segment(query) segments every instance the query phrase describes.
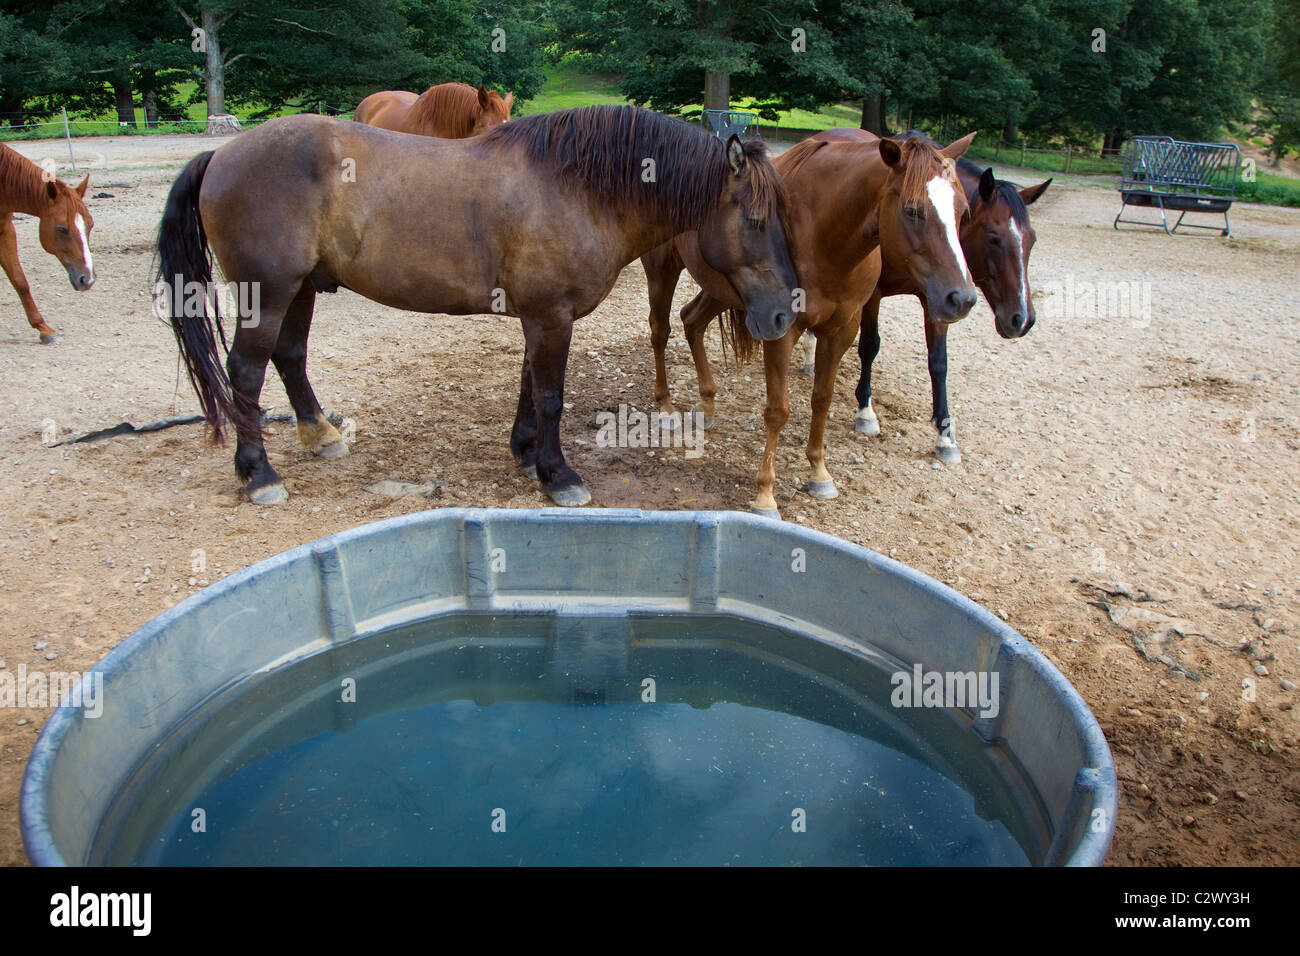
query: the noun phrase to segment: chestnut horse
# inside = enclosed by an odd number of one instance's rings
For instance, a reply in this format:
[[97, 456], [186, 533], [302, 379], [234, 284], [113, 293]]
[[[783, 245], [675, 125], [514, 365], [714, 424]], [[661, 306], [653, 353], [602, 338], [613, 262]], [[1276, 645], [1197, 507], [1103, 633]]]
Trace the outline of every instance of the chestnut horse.
[[95, 221], [84, 202], [88, 176], [75, 188], [47, 176], [42, 168], [0, 142], [0, 263], [19, 297], [30, 325], [39, 332], [41, 344], [50, 344], [57, 340], [58, 332], [45, 321], [33, 299], [28, 281], [19, 262], [17, 237], [12, 217], [15, 212], [39, 217], [39, 236], [42, 247], [58, 259], [65, 269], [73, 288], [78, 291], [88, 290], [95, 281], [89, 237]]
[[[523, 118], [467, 140], [398, 135], [359, 124], [306, 114], [275, 119], [190, 162], [171, 188], [159, 234], [159, 284], [178, 344], [214, 439], [220, 441], [223, 415], [237, 433], [236, 470], [250, 499], [263, 505], [288, 497], [263, 448], [258, 402], [268, 361], [275, 363], [297, 416], [299, 440], [312, 452], [332, 458], [346, 453], [346, 445], [322, 411], [306, 375], [306, 347], [316, 294], [342, 288], [399, 309], [465, 315], [494, 312], [521, 318], [526, 346], [510, 450], [526, 473], [540, 477], [551, 500], [563, 505], [584, 505], [591, 496], [563, 456], [559, 428], [572, 323], [595, 309], [613, 287], [623, 266], [676, 235], [696, 230], [701, 259], [735, 289], [746, 312], [747, 332], [761, 339], [781, 338], [793, 324], [791, 304], [797, 277], [784, 239], [784, 191], [761, 143], [722, 142], [697, 127], [631, 106], [594, 106]], [[256, 314], [239, 322], [223, 370], [216, 342], [221, 316], [210, 316], [207, 302], [180, 290], [212, 282], [209, 244], [228, 281], [258, 290]]]
[[[1036, 322], [1028, 278], [1028, 259], [1036, 238], [1026, 208], [1042, 195], [1052, 180], [1023, 189], [995, 178], [991, 168], [983, 169], [963, 157], [957, 163], [957, 173], [970, 207], [970, 215], [960, 228], [961, 245], [975, 282], [993, 310], [997, 334], [1008, 339], [1024, 336]], [[854, 429], [862, 435], [879, 435], [879, 422], [871, 402], [871, 368], [880, 346], [878, 315], [880, 300], [891, 295], [916, 295], [922, 301], [932, 393], [932, 420], [937, 432], [935, 454], [943, 462], [953, 464], [961, 461], [947, 399], [947, 323], [933, 319], [921, 289], [913, 282], [906, 263], [895, 258], [882, 248], [883, 260], [878, 286], [863, 310], [858, 350], [861, 360], [861, 372], [856, 394], [858, 409]], [[859, 129], [840, 129], [818, 134], [812, 138], [833, 141], [876, 141], [875, 135]], [[925, 138], [914, 131], [905, 138]]]
[[[880, 258], [871, 253], [882, 245], [907, 264], [914, 282], [924, 291], [935, 313], [950, 322], [962, 318], [976, 302], [976, 293], [957, 240], [957, 225], [967, 208], [952, 165], [974, 139], [973, 133], [942, 150], [923, 142], [826, 143], [807, 139], [773, 161], [789, 192], [791, 239], [802, 299], [792, 334], [763, 344], [767, 393], [765, 450], [758, 472], [754, 511], [775, 516], [775, 457], [780, 432], [790, 414], [787, 387], [789, 358], [797, 336], [806, 328], [816, 337], [816, 365], [807, 456], [813, 472], [807, 489], [813, 497], [832, 498], [838, 494], [825, 464], [824, 428], [840, 360], [856, 335], [860, 310], [878, 281]], [[682, 268], [687, 268], [704, 290], [681, 311], [699, 380], [700, 408], [706, 420], [713, 415], [716, 390], [702, 340], [711, 319], [726, 309], [741, 307], [724, 280], [700, 263], [693, 236], [686, 235], [644, 256], [651, 306], [650, 320], [656, 363], [655, 399], [663, 416], [673, 415], [664, 362], [672, 295]], [[744, 327], [733, 326], [742, 362], [755, 343], [744, 341]]]
[[407, 91], [383, 91], [372, 94], [361, 101], [354, 112], [355, 122], [393, 131], [444, 138], [463, 138], [476, 135], [508, 120], [513, 104], [513, 92], [503, 98], [499, 93], [461, 83], [444, 83], [431, 86], [420, 96]]

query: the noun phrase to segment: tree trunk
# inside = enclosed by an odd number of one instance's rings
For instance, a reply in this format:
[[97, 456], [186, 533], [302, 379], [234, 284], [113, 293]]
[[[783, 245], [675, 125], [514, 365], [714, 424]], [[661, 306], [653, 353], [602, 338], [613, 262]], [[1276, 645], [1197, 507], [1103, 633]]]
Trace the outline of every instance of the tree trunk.
[[1122, 145], [1123, 138], [1121, 133], [1117, 131], [1111, 131], [1104, 134], [1102, 150], [1104, 155], [1115, 154], [1119, 152]]
[[134, 128], [139, 128], [136, 120], [133, 96], [133, 88], [129, 70], [121, 74], [115, 74], [110, 81], [114, 92], [117, 116], [119, 126], [128, 125]]
[[0, 100], [0, 120], [7, 120], [11, 127], [20, 127], [26, 125], [26, 116], [23, 97], [20, 93], [5, 91], [3, 96]]
[[142, 104], [147, 127], [154, 128], [158, 126], [159, 115], [155, 71], [151, 70], [142, 70], [140, 76], [139, 87], [142, 93]]
[[206, 62], [205, 68], [207, 107], [207, 116], [221, 115], [226, 113], [224, 98], [225, 87], [224, 80], [224, 65], [218, 40], [218, 30], [219, 24], [216, 14], [207, 8], [201, 11], [201, 28], [203, 32]]
[[709, 71], [705, 75], [705, 82], [703, 108], [710, 110], [730, 110], [730, 73], [718, 73]]
[[1018, 113], [1012, 113], [1005, 118], [1002, 134], [1003, 142], [1009, 144], [1016, 144], [1019, 140], [1019, 136]]
[[888, 136], [886, 122], [886, 106], [885, 95], [883, 91], [875, 96], [864, 98], [860, 128], [879, 136]]

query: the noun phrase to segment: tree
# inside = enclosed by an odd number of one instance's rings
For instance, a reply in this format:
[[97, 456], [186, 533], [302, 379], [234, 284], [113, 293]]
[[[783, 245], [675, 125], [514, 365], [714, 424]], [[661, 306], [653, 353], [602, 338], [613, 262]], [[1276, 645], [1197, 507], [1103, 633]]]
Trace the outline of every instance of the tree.
[[727, 109], [734, 97], [755, 97], [760, 114], [773, 119], [778, 110], [796, 106], [811, 106], [840, 97], [846, 84], [855, 85], [836, 57], [834, 37], [812, 0], [790, 0], [781, 4], [759, 0], [661, 0], [649, 6], [637, 0], [571, 0], [556, 6], [557, 32], [568, 49], [596, 58], [604, 67], [623, 73], [621, 88], [631, 101], [670, 113], [702, 100], [705, 109]]

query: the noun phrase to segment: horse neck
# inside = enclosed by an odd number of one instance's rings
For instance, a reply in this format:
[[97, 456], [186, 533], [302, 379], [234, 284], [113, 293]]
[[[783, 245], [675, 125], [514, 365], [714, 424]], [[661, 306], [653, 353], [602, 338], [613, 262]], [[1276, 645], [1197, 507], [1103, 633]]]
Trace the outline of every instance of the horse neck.
[[[818, 264], [837, 270], [849, 270], [868, 256], [879, 245], [879, 220], [877, 208], [890, 174], [882, 162], [860, 151], [838, 157], [826, 157], [835, 163], [832, 169], [817, 160], [828, 150], [822, 150], [785, 182], [791, 195], [791, 207], [800, 210], [796, 217], [794, 250], [814, 250]], [[800, 275], [804, 275], [804, 263], [796, 262]]]
[[0, 144], [0, 210], [22, 213], [39, 217], [49, 208], [44, 176], [41, 168], [4, 144]]

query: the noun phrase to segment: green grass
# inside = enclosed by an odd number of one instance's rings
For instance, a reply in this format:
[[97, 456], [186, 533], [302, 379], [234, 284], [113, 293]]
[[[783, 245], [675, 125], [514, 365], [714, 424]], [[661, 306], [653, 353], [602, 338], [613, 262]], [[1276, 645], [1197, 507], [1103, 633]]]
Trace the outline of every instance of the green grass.
[[1268, 173], [1256, 172], [1256, 182], [1250, 183], [1239, 182], [1237, 186], [1237, 197], [1242, 200], [1275, 205], [1300, 207], [1300, 180]]
[[[520, 115], [529, 115], [588, 105], [616, 105], [628, 102], [619, 88], [619, 78], [614, 75], [584, 72], [565, 64], [547, 66], [545, 83], [538, 96], [520, 106]], [[776, 123], [760, 119], [764, 135], [769, 136], [773, 127], [801, 130], [816, 130], [858, 125], [861, 117], [860, 106], [846, 103], [829, 106], [819, 111], [793, 110], [782, 113]], [[685, 118], [697, 119], [702, 106], [698, 103], [685, 106], [680, 111]], [[738, 101], [732, 105], [735, 110], [744, 111], [750, 108], [751, 101]]]

